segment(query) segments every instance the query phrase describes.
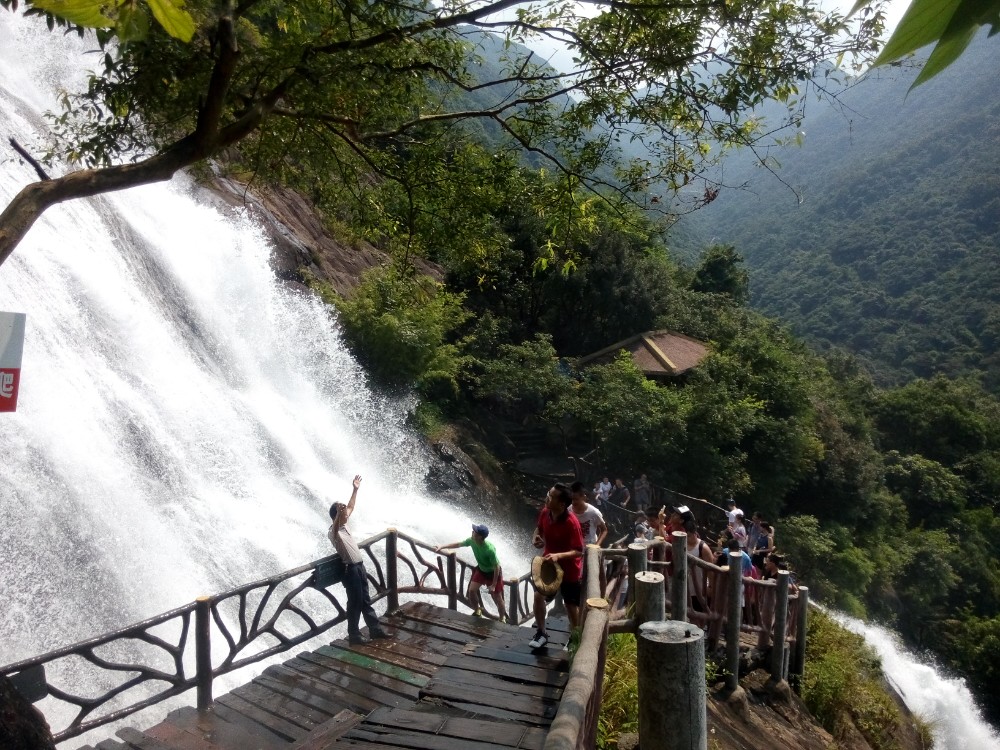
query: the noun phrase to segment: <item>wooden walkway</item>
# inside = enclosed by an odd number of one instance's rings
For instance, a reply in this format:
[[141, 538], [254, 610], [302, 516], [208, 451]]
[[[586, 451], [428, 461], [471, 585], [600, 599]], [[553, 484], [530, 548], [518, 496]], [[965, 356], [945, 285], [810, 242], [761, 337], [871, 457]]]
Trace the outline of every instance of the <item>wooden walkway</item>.
[[141, 732], [131, 728], [118, 729], [118, 740], [105, 740], [80, 750], [313, 750], [338, 749], [391, 750], [410, 747], [431, 750], [496, 750], [503, 748], [541, 749], [568, 678], [567, 652], [561, 649], [568, 639], [566, 618], [548, 618], [549, 645], [534, 653], [527, 646], [533, 631], [413, 601], [382, 621], [391, 638], [351, 647], [343, 639], [268, 668], [249, 683], [215, 699], [213, 710], [202, 714], [192, 707], [175, 710], [162, 723]]

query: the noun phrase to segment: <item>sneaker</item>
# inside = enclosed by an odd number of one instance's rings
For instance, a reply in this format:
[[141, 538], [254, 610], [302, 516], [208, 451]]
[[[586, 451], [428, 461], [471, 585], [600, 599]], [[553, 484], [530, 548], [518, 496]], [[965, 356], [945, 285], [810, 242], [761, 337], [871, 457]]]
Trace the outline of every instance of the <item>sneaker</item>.
[[473, 616], [478, 617], [483, 617], [483, 612], [481, 608], [476, 608], [473, 613]]
[[508, 620], [507, 616], [504, 614], [500, 614], [498, 618], [498, 622], [502, 624], [507, 624]]
[[392, 638], [386, 631], [379, 629], [381, 630], [370, 631], [370, 638], [374, 640], [379, 640]]
[[539, 630], [536, 633], [534, 638], [528, 644], [530, 649], [538, 649], [544, 647], [548, 642], [548, 635], [543, 631]]
[[362, 645], [367, 643], [367, 639], [365, 639], [362, 635], [358, 634], [351, 634], [348, 639], [350, 645]]

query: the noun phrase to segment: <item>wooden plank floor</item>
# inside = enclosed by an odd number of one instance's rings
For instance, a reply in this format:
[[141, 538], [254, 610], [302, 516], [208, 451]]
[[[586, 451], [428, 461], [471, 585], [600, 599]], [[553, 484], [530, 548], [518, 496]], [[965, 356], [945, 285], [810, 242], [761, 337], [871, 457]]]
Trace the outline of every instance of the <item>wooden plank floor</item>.
[[434, 750], [499, 750], [503, 748], [541, 749], [568, 678], [567, 652], [568, 626], [565, 618], [550, 618], [547, 624], [551, 640], [547, 647], [533, 652], [526, 644], [534, 632], [418, 602], [410, 602], [382, 621], [391, 638], [350, 647], [343, 639], [269, 667], [249, 683], [217, 697], [212, 711], [200, 714], [194, 707], [175, 710], [162, 723], [142, 731], [131, 728], [119, 729], [116, 740], [106, 740], [80, 750], [396, 750], [404, 747]]

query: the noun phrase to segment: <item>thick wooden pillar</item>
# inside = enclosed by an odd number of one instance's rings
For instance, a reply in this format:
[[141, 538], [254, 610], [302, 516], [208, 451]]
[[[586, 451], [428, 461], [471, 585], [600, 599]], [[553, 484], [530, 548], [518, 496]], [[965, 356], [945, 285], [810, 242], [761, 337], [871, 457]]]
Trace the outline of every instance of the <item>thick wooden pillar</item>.
[[664, 577], [661, 573], [652, 571], [643, 571], [635, 575], [635, 611], [634, 618], [637, 628], [646, 622], [658, 622], [665, 620], [665, 604]]
[[633, 543], [628, 545], [626, 553], [627, 554], [628, 574], [627, 607], [630, 611], [635, 601], [635, 578], [636, 574], [647, 570], [647, 551], [645, 543]]
[[637, 638], [639, 719], [640, 747], [650, 750], [707, 750], [707, 724], [704, 631], [689, 623], [672, 620], [659, 622], [647, 622], [639, 627]]

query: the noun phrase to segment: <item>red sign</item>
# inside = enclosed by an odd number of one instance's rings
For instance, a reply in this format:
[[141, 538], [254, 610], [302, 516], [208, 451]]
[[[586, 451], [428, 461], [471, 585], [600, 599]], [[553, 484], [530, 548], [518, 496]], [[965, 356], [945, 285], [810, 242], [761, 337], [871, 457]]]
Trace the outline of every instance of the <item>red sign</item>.
[[19, 385], [26, 317], [24, 313], [14, 313], [0, 312], [0, 412], [12, 412], [16, 410]]
[[20, 374], [20, 369], [0, 369], [0, 412], [11, 412], [16, 411]]

